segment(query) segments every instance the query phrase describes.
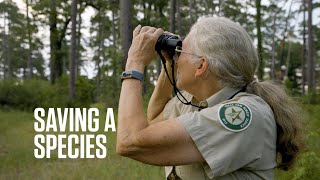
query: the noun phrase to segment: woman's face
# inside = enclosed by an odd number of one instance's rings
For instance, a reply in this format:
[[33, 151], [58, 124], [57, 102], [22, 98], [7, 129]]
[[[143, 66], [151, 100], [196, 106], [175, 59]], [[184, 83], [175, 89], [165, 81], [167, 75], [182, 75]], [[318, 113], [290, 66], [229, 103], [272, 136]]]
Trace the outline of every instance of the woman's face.
[[182, 46], [182, 51], [176, 62], [177, 64], [177, 87], [180, 89], [186, 90], [186, 91], [193, 86], [196, 79], [195, 76], [195, 72], [197, 68], [193, 58], [196, 58], [191, 49], [191, 38], [192, 34], [190, 32], [183, 41]]

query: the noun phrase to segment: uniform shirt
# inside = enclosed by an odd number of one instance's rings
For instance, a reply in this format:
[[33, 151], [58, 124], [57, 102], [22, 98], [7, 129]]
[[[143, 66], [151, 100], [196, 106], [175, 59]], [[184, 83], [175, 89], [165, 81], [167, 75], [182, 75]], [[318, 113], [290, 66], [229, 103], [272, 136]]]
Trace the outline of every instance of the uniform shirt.
[[[206, 106], [207, 108], [200, 110], [195, 107], [184, 105], [175, 97], [170, 100], [166, 105], [164, 109], [164, 119], [177, 118], [187, 131], [202, 155], [205, 159], [205, 163], [200, 163], [180, 166], [176, 166], [176, 174], [183, 180], [222, 179], [220, 180], [233, 179], [274, 179], [274, 169], [277, 165], [276, 160], [276, 125], [273, 113], [269, 105], [261, 98], [255, 95], [243, 92], [237, 94], [232, 100], [227, 99], [240, 90], [235, 88], [225, 87], [204, 101], [197, 103], [190, 93], [184, 92], [183, 93], [187, 100], [191, 100], [193, 104], [199, 104], [199, 106]], [[247, 121], [242, 130], [240, 126], [232, 126], [223, 125], [223, 119], [235, 123]], [[172, 170], [172, 165], [165, 168], [167, 178]], [[240, 127], [240, 130], [235, 128]]]

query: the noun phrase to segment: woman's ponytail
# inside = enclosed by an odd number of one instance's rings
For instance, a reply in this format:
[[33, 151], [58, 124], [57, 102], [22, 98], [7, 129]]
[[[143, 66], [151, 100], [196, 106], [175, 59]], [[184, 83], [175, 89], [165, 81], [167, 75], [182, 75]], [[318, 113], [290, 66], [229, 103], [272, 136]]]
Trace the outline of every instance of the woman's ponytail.
[[301, 151], [303, 143], [302, 136], [302, 114], [300, 109], [295, 101], [290, 97], [286, 93], [282, 87], [270, 81], [262, 82], [254, 81], [247, 86], [247, 92], [260, 96], [263, 100], [267, 102], [273, 111], [276, 122], [277, 128], [277, 151], [278, 157], [277, 159], [279, 164], [278, 168], [283, 170], [287, 170], [290, 168], [298, 154]]

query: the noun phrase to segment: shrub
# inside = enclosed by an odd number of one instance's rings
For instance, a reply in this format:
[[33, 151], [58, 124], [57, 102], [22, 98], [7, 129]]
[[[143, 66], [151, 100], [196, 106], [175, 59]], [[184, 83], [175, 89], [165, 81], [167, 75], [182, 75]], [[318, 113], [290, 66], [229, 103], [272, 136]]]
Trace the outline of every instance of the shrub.
[[62, 108], [69, 107], [89, 107], [89, 105], [92, 101], [92, 93], [93, 87], [90, 82], [82, 77], [78, 77], [76, 84], [76, 100], [70, 101], [68, 96], [69, 92], [68, 77], [64, 76], [57, 81], [53, 86], [48, 81], [36, 79], [16, 79], [4, 80], [0, 81], [0, 105], [10, 107], [26, 110], [32, 110], [37, 107], [49, 108], [50, 107], [58, 107]]

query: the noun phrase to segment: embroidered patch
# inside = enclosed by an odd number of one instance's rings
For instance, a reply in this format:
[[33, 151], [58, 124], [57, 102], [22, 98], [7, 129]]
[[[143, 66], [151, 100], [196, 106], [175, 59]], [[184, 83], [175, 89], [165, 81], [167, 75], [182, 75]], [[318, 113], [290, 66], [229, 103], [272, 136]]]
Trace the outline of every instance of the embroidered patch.
[[227, 129], [234, 132], [239, 132], [244, 130], [250, 125], [252, 118], [252, 114], [251, 110], [247, 105], [240, 103], [226, 103], [228, 104], [223, 104], [219, 109], [218, 114], [220, 123]]

